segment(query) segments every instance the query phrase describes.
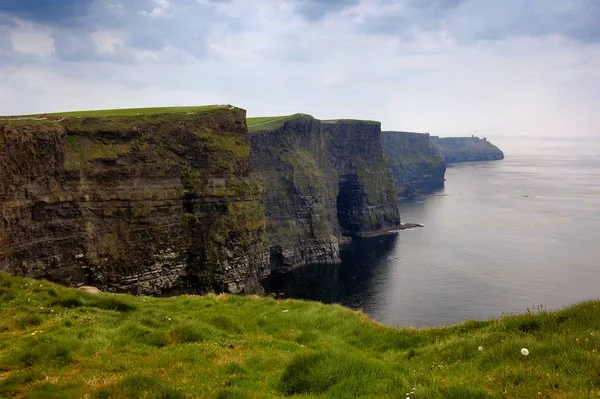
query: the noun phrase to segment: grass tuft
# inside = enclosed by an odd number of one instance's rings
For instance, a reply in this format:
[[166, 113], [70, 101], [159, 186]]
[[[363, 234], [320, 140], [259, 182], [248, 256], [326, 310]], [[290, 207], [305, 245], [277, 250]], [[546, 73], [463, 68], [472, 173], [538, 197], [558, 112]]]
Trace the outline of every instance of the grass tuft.
[[[196, 297], [153, 298], [111, 294], [94, 295], [41, 281], [0, 274], [0, 397], [65, 398], [182, 398], [186, 397], [237, 398], [255, 397], [388, 398], [408, 397], [417, 398], [571, 398], [600, 398], [600, 356], [597, 335], [600, 331], [600, 301], [589, 301], [558, 311], [539, 311], [522, 315], [506, 315], [491, 321], [472, 321], [449, 327], [419, 330], [390, 328], [374, 322], [363, 314], [339, 306], [300, 301], [227, 295]], [[528, 348], [530, 352], [525, 363], [520, 348]]]

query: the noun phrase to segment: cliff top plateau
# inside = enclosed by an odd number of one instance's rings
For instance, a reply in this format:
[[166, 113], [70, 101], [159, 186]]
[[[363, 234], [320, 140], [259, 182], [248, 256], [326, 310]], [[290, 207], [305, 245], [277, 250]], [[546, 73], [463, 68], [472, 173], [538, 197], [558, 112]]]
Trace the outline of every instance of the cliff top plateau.
[[34, 118], [73, 117], [99, 117], [122, 116], [131, 116], [158, 115], [182, 113], [191, 114], [216, 110], [221, 109], [228, 109], [237, 108], [230, 105], [209, 105], [205, 106], [189, 106], [167, 107], [133, 108], [114, 109], [104, 110], [91, 110], [49, 113], [12, 116], [0, 116], [0, 119], [23, 118], [23, 119]]

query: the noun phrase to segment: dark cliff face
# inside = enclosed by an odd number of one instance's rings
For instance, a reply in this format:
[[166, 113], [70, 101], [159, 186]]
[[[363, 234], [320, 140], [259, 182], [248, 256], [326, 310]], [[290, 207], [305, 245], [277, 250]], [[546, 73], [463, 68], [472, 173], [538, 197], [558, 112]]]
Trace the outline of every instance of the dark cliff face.
[[394, 185], [392, 173], [388, 159], [384, 156], [381, 145], [380, 122], [349, 120], [322, 121], [322, 127], [325, 132], [330, 159], [338, 175], [339, 190], [337, 198], [337, 215], [343, 235], [352, 236], [361, 236], [393, 229], [400, 225], [400, 218], [396, 201], [397, 194]]
[[396, 196], [389, 165], [380, 148], [380, 123], [364, 121], [319, 121], [307, 115], [296, 115], [289, 117], [276, 119], [272, 122], [260, 123], [251, 129], [252, 158], [257, 174], [265, 185], [267, 226], [266, 243], [270, 250], [269, 262], [265, 266], [262, 274], [267, 275], [270, 270], [285, 269], [313, 263], [339, 263], [339, 246], [342, 236], [360, 236], [380, 233], [398, 227], [400, 220], [396, 203]]
[[390, 160], [396, 187], [399, 197], [406, 197], [413, 196], [432, 189], [443, 186], [446, 167], [444, 160], [435, 150], [429, 140], [429, 134], [386, 131], [382, 133], [382, 145], [384, 152]]
[[309, 264], [339, 263], [339, 237], [340, 231], [336, 213], [337, 178], [327, 155], [326, 142], [320, 121], [306, 115], [298, 115], [287, 120], [279, 126], [272, 129], [258, 130], [251, 133], [252, 159], [257, 175], [265, 185], [265, 209], [267, 220], [265, 239], [265, 245], [269, 250], [268, 262], [262, 268], [261, 275], [267, 275], [272, 270], [287, 269]]
[[251, 172], [250, 148], [243, 110], [223, 108], [200, 113], [122, 117], [67, 118], [61, 121], [31, 120], [0, 120], [0, 269], [14, 274], [45, 278], [70, 285], [90, 284], [109, 291], [124, 291], [142, 294], [165, 294], [176, 292], [226, 291], [235, 293], [260, 291], [257, 279], [265, 221], [262, 199], [263, 187]]
[[501, 160], [504, 159], [504, 154], [499, 148], [489, 142], [486, 138], [481, 139], [477, 137], [454, 137], [442, 138], [435, 136], [431, 136], [431, 141], [436, 150], [444, 159], [448, 163], [479, 161]]

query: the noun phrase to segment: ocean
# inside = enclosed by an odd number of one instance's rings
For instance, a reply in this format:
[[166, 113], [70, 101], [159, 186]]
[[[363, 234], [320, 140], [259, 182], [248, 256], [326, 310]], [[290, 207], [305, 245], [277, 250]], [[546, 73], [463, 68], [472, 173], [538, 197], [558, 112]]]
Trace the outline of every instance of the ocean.
[[593, 138], [557, 138], [499, 137], [490, 140], [505, 152], [505, 160], [449, 165], [444, 188], [425, 196], [398, 201], [402, 222], [422, 223], [425, 227], [402, 231], [394, 236], [356, 241], [342, 251], [342, 264], [311, 266], [272, 276], [262, 282], [266, 292], [285, 298], [297, 298], [340, 304], [362, 311], [386, 325], [418, 328], [447, 325], [471, 319], [489, 319], [503, 314], [555, 309], [584, 300], [600, 298], [600, 140]]

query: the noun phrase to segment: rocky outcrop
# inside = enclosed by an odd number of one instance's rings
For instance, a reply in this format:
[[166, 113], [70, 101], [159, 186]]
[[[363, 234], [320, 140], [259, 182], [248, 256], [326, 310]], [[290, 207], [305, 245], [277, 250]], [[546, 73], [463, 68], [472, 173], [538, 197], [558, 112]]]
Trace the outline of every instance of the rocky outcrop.
[[299, 114], [287, 117], [277, 118], [250, 126], [253, 162], [257, 174], [266, 187], [266, 245], [269, 249], [269, 259], [262, 271], [262, 275], [268, 274], [270, 270], [287, 269], [309, 264], [339, 262], [339, 245], [343, 236], [357, 237], [379, 233], [397, 228], [400, 224], [391, 170], [382, 152], [380, 144], [380, 126], [378, 122], [360, 121], [319, 121], [307, 115]]
[[485, 138], [481, 139], [477, 137], [452, 137], [442, 138], [435, 136], [431, 136], [431, 141], [436, 150], [444, 159], [446, 163], [499, 160], [504, 159], [504, 154], [499, 148], [492, 144]]
[[384, 131], [382, 135], [382, 145], [384, 152], [390, 160], [396, 187], [399, 197], [408, 197], [420, 194], [443, 186], [446, 167], [444, 160], [436, 151], [430, 142], [428, 134], [404, 132]]
[[141, 294], [163, 294], [182, 292], [226, 291], [236, 293], [250, 293], [262, 290], [257, 281], [258, 267], [263, 261], [262, 237], [265, 226], [262, 184], [253, 176], [244, 110], [231, 107], [219, 107], [192, 113], [112, 117], [72, 117], [61, 120], [0, 120], [0, 270], [22, 275], [45, 278], [70, 285], [93, 285], [104, 291], [123, 291]]

